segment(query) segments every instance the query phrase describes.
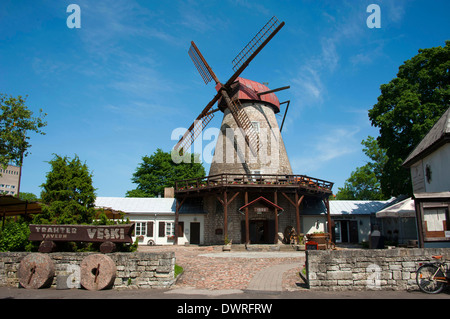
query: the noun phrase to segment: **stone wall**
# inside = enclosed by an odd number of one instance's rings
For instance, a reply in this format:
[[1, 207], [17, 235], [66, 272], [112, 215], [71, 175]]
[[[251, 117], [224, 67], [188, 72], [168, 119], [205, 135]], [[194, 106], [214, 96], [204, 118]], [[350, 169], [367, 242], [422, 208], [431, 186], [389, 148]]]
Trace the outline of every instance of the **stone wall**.
[[433, 255], [443, 255], [447, 261], [450, 257], [450, 249], [443, 248], [425, 249], [398, 249], [368, 250], [358, 249], [330, 251], [306, 251], [306, 277], [310, 289], [321, 290], [369, 290], [373, 289], [388, 290], [417, 290], [416, 277], [415, 271], [419, 268], [419, 263], [431, 261]]
[[[154, 253], [142, 253], [117, 253], [107, 254], [115, 263], [117, 268], [116, 277], [113, 288], [162, 288], [171, 286], [175, 280], [174, 276], [175, 256], [174, 252]], [[19, 282], [17, 272], [21, 260], [29, 253], [25, 252], [0, 252], [0, 286], [4, 286], [19, 287]], [[76, 253], [58, 252], [49, 254], [55, 265], [55, 274], [52, 286], [56, 286], [58, 278], [63, 278], [73, 274], [74, 270], [80, 265], [83, 259], [91, 253]]]

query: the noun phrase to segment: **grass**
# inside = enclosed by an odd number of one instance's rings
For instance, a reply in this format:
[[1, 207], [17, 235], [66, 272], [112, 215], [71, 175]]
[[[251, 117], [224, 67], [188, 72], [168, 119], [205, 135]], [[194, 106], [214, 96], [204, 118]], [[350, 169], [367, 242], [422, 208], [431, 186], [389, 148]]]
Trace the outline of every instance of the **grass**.
[[177, 278], [177, 276], [181, 274], [183, 271], [184, 270], [183, 267], [179, 266], [180, 265], [175, 264], [174, 270], [175, 274], [175, 278]]

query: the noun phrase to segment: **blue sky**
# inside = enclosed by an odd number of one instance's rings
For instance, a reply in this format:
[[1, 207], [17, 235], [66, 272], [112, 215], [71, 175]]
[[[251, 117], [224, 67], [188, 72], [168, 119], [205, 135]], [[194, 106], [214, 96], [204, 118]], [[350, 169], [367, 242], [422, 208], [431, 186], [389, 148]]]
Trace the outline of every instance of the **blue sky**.
[[[417, 0], [324, 1], [312, 0], [274, 1], [229, 0], [215, 1], [146, 1], [126, 0], [104, 1], [47, 1], [39, 0], [9, 1], [1, 0], [0, 5], [0, 92], [11, 95], [28, 95], [27, 106], [37, 114], [41, 107], [47, 114], [46, 136], [31, 135], [31, 153], [24, 161], [21, 191], [39, 194], [53, 154], [72, 157], [77, 154], [93, 173], [97, 196], [122, 196], [136, 186], [130, 180], [143, 155], [151, 155], [158, 147], [168, 152], [176, 142], [170, 139], [173, 129], [188, 126], [215, 94], [213, 84], [205, 85], [187, 54], [191, 39], [195, 42], [220, 80], [224, 83], [232, 74], [232, 60], [247, 43], [274, 14], [287, 24], [241, 75], [259, 82], [268, 82], [270, 89], [290, 85], [291, 89], [277, 93], [280, 101], [291, 100], [287, 121], [283, 130], [283, 136], [294, 173], [304, 174], [334, 182], [334, 193], [338, 190], [356, 167], [364, 165], [367, 159], [362, 152], [361, 141], [369, 135], [378, 136], [378, 130], [370, 125], [367, 112], [375, 104], [380, 93], [379, 87], [396, 76], [399, 66], [416, 54], [419, 49], [445, 45], [445, 40], [450, 39], [450, 2], [446, 0], [421, 1]], [[369, 4], [378, 4], [381, 10], [381, 29], [370, 29], [365, 22], [370, 14], [365, 11]], [[67, 6], [73, 3], [80, 6], [81, 28], [67, 28]], [[220, 127], [221, 116], [216, 116], [208, 127]]]

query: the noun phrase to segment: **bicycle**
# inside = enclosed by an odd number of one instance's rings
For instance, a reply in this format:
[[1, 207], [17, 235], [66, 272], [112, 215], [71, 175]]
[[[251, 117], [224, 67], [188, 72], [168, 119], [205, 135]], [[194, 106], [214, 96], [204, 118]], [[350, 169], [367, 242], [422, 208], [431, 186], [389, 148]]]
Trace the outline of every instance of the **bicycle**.
[[449, 268], [445, 262], [439, 261], [444, 257], [441, 255], [437, 256], [432, 256], [436, 261], [432, 263], [420, 264], [420, 266], [416, 272], [416, 281], [421, 291], [427, 293], [431, 294], [435, 294], [439, 293], [443, 290], [446, 285], [450, 283], [450, 279], [447, 274]]

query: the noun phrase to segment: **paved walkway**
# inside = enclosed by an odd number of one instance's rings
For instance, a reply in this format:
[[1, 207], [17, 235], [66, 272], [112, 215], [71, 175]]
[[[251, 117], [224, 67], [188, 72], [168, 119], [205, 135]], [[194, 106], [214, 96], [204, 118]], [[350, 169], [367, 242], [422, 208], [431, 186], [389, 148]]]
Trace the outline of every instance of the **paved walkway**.
[[298, 274], [304, 266], [305, 258], [304, 252], [294, 251], [268, 251], [264, 252], [246, 251], [238, 251], [224, 252], [218, 247], [198, 247], [194, 246], [182, 247], [173, 247], [161, 246], [157, 247], [141, 246], [140, 251], [155, 251], [168, 250], [175, 251], [176, 263], [184, 268], [184, 272], [181, 277], [168, 293], [184, 294], [200, 294], [204, 295], [238, 293], [245, 291], [286, 291], [301, 290], [303, 282]]
[[251, 280], [246, 290], [269, 291], [282, 291], [283, 289], [282, 285], [283, 275], [288, 270], [298, 267], [298, 263], [293, 263], [289, 264], [282, 264], [273, 266], [262, 270], [255, 275]]

